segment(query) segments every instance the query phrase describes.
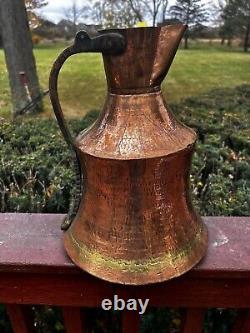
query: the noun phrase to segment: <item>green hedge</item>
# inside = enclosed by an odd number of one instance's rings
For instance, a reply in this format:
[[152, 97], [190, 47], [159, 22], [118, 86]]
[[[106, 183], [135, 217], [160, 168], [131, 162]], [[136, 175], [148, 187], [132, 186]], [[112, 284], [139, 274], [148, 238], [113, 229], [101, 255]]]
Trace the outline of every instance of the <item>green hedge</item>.
[[[71, 154], [61, 135], [56, 122], [50, 119], [41, 119], [36, 118], [26, 121], [17, 121], [14, 123], [8, 123], [2, 122], [0, 133], [0, 154], [1, 158], [0, 171], [0, 190], [1, 196], [0, 210], [3, 212], [29, 212], [60, 213], [67, 212], [69, 204], [71, 193], [74, 187], [74, 175], [71, 162]], [[78, 132], [93, 122], [98, 116], [98, 112], [90, 112], [84, 119], [78, 120], [70, 121], [70, 126], [74, 132]]]
[[[199, 139], [193, 161], [191, 180], [191, 188], [194, 202], [202, 215], [249, 215], [249, 191], [250, 168], [248, 159], [250, 150], [249, 135], [250, 86], [242, 86], [236, 89], [217, 90], [196, 98], [190, 98], [177, 105], [172, 105], [172, 109], [177, 117], [186, 124], [196, 129], [199, 135]], [[71, 195], [75, 185], [70, 153], [54, 120], [33, 118], [27, 121], [11, 123], [2, 122], [0, 132], [0, 212], [41, 212], [48, 213], [67, 212]], [[70, 127], [75, 134], [89, 125], [97, 118], [98, 112], [92, 111], [83, 119], [70, 121]]]
[[[195, 205], [202, 215], [233, 215], [238, 216], [249, 215], [250, 191], [250, 167], [249, 162], [250, 142], [249, 138], [250, 108], [250, 84], [233, 89], [223, 89], [212, 91], [196, 98], [190, 98], [176, 105], [171, 106], [176, 116], [187, 125], [197, 130], [199, 137], [197, 148], [193, 161], [191, 180], [191, 188]], [[0, 212], [27, 212], [62, 213], [67, 212], [71, 195], [74, 189], [74, 175], [71, 162], [71, 155], [54, 120], [40, 119], [36, 118], [23, 121], [19, 120], [14, 123], [1, 122], [0, 135]], [[177, 332], [180, 324], [180, 314], [174, 310], [152, 309], [143, 317], [142, 326], [142, 333], [164, 333], [168, 325], [171, 332]], [[34, 307], [36, 322], [37, 332], [63, 332], [60, 314], [49, 307]], [[229, 310], [213, 310], [208, 311], [206, 318], [205, 333], [227, 333], [236, 312]], [[94, 332], [118, 332], [119, 326], [116, 319], [111, 319], [110, 313], [97, 312], [89, 311], [95, 327]], [[70, 120], [70, 126], [75, 135], [90, 124], [98, 117], [98, 112], [92, 111], [83, 120]], [[0, 306], [0, 331], [6, 333], [11, 331], [6, 321], [4, 309]]]

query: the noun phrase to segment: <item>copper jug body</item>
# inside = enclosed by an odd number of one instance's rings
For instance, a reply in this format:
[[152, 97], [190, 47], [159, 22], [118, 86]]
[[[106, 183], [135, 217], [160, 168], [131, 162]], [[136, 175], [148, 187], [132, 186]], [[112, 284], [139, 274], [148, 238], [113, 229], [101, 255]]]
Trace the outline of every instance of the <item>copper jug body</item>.
[[[138, 285], [165, 281], [178, 276], [189, 270], [204, 256], [207, 245], [207, 229], [191, 204], [189, 189], [189, 175], [192, 156], [196, 140], [196, 133], [175, 119], [165, 102], [161, 92], [161, 83], [168, 71], [186, 27], [182, 25], [171, 25], [166, 27], [121, 29], [102, 31], [92, 39], [84, 33], [79, 33], [74, 46], [66, 50], [52, 70], [50, 86], [52, 104], [65, 138], [74, 151], [79, 165], [80, 201], [69, 215], [64, 224], [64, 246], [71, 259], [80, 267], [93, 275], [111, 282]], [[95, 123], [72, 140], [63, 119], [56, 91], [57, 78], [61, 65], [69, 55], [85, 51], [102, 51], [108, 86], [108, 92], [103, 110]]]

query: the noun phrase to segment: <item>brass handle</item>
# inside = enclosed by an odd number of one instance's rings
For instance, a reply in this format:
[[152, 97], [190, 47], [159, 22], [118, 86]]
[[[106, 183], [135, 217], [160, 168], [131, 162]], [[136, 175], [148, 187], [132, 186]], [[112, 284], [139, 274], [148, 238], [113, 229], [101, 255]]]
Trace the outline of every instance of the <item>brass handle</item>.
[[58, 91], [58, 76], [63, 65], [70, 56], [84, 52], [100, 52], [104, 54], [111, 54], [113, 55], [121, 53], [125, 50], [126, 45], [124, 37], [120, 34], [116, 33], [100, 33], [96, 36], [92, 38], [84, 31], [79, 31], [77, 34], [73, 45], [67, 48], [59, 55], [54, 64], [51, 71], [49, 81], [49, 88], [51, 103], [61, 131], [69, 147], [75, 153], [74, 165], [76, 176], [76, 183], [77, 189], [75, 197], [71, 203], [69, 212], [61, 227], [64, 230], [68, 229], [76, 214], [80, 203], [82, 192], [82, 176], [78, 153], [72, 136], [66, 123], [59, 100]]

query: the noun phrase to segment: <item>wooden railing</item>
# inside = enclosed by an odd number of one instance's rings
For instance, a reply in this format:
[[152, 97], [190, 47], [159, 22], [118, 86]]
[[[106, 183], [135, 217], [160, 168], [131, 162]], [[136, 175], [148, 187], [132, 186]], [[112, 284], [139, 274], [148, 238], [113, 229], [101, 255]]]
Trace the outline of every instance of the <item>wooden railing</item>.
[[[186, 309], [182, 324], [182, 333], [202, 333], [204, 315], [207, 309], [213, 307], [240, 309], [233, 328], [232, 333], [250, 333], [250, 267], [250, 218], [244, 217], [210, 217], [204, 218], [209, 230], [209, 247], [205, 259], [197, 266], [189, 272], [180, 277], [167, 282], [153, 285], [136, 287], [112, 284], [93, 277], [75, 267], [65, 254], [61, 240], [62, 236], [60, 225], [64, 215], [20, 214], [0, 214], [0, 303], [6, 304], [9, 317], [15, 333], [29, 333], [34, 331], [33, 325], [29, 311], [29, 304], [53, 305], [62, 307], [65, 330], [69, 333], [77, 333], [90, 332], [85, 328], [89, 318], [84, 315], [84, 309], [100, 307], [102, 300], [108, 298], [112, 300], [115, 294], [126, 300], [132, 298], [150, 299], [149, 306], [162, 307], [176, 307]], [[135, 333], [140, 331], [140, 315], [135, 311], [122, 311], [122, 333]]]

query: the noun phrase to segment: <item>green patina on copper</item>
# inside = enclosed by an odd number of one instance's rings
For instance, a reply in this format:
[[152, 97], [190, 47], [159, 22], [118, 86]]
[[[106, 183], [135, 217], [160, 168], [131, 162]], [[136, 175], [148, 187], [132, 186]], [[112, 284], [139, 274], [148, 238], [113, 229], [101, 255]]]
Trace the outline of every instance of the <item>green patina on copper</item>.
[[171, 267], [174, 269], [176, 266], [176, 262], [184, 258], [189, 256], [189, 254], [193, 252], [196, 247], [200, 245], [203, 238], [204, 231], [203, 224], [200, 230], [196, 234], [193, 240], [188, 243], [185, 247], [180, 248], [177, 250], [159, 257], [152, 258], [141, 261], [137, 260], [130, 260], [118, 259], [106, 256], [104, 256], [98, 252], [87, 247], [82, 243], [81, 246], [70, 231], [69, 236], [79, 251], [79, 259], [84, 262], [88, 261], [92, 263], [97, 266], [120, 271], [132, 273], [141, 273], [148, 272], [157, 271]]

